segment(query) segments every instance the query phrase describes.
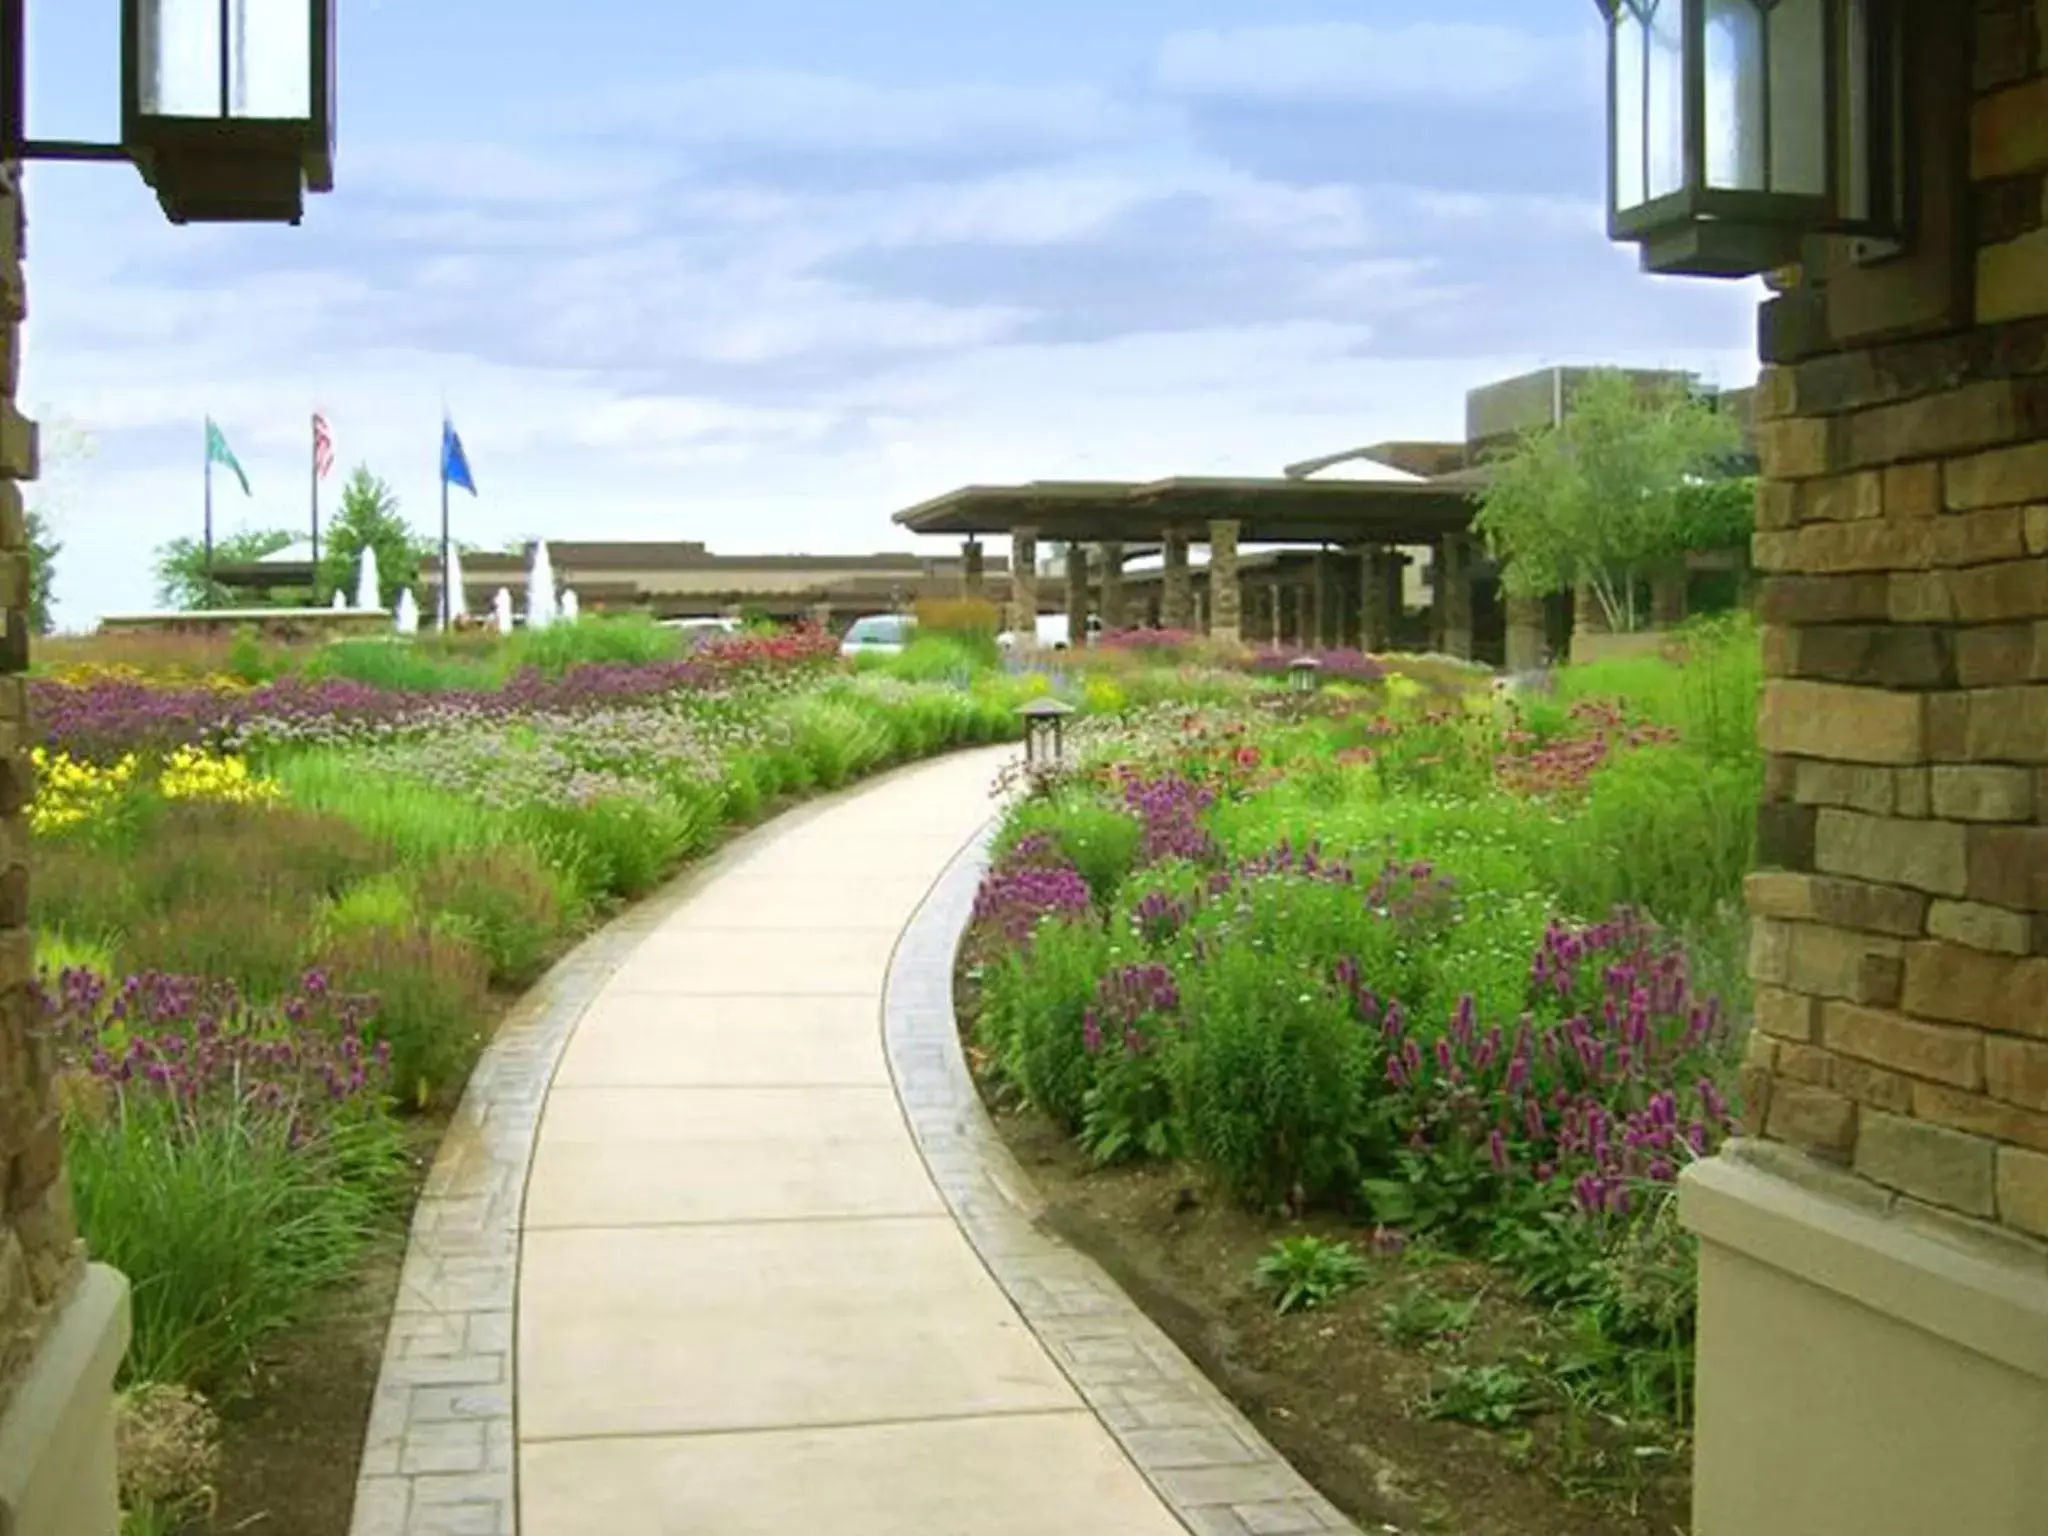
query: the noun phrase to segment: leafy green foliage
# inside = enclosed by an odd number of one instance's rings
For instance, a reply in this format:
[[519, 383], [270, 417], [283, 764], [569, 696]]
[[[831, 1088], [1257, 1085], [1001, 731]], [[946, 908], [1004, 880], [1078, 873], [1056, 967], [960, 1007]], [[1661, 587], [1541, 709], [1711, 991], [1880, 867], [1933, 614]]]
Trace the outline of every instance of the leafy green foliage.
[[1477, 1312], [1477, 1298], [1454, 1299], [1446, 1297], [1425, 1285], [1415, 1284], [1406, 1287], [1391, 1301], [1381, 1305], [1379, 1317], [1380, 1333], [1390, 1341], [1409, 1346], [1437, 1344], [1458, 1338], [1470, 1329]]
[[1620, 371], [1594, 373], [1581, 387], [1561, 424], [1526, 432], [1513, 451], [1494, 464], [1475, 524], [1504, 563], [1503, 582], [1513, 594], [1543, 595], [1583, 584], [1591, 590], [1615, 632], [1632, 632], [1638, 625], [1637, 585], [1655, 570], [1682, 558], [1696, 529], [1727, 514], [1719, 498], [1704, 500], [1691, 489], [1712, 478], [1740, 436], [1733, 420], [1681, 388], [1646, 390]]
[[1525, 1373], [1508, 1364], [1498, 1362], [1485, 1364], [1452, 1364], [1441, 1367], [1426, 1392], [1420, 1408], [1430, 1418], [1464, 1422], [1497, 1430], [1514, 1424], [1537, 1406], [1534, 1382]]
[[418, 585], [420, 564], [429, 544], [400, 515], [398, 499], [387, 483], [371, 473], [366, 465], [357, 465], [344, 484], [339, 507], [324, 532], [317, 578], [319, 593], [346, 592], [353, 602], [361, 552], [366, 546], [374, 549], [378, 572], [380, 606], [393, 607], [401, 590]]
[[1259, 1287], [1273, 1295], [1276, 1311], [1282, 1314], [1325, 1307], [1359, 1284], [1369, 1272], [1367, 1261], [1348, 1244], [1308, 1235], [1280, 1239], [1255, 1264], [1254, 1278]]
[[[207, 577], [206, 551], [203, 540], [180, 536], [157, 548], [153, 570], [158, 600], [168, 608], [195, 610], [229, 607], [240, 601], [250, 601]], [[242, 530], [214, 539], [213, 559], [216, 566], [252, 563], [291, 546], [297, 536], [287, 530]]]
[[29, 617], [31, 632], [36, 635], [49, 635], [54, 629], [52, 602], [56, 563], [63, 546], [56, 538], [48, 519], [40, 509], [28, 508], [24, 515], [29, 561]]

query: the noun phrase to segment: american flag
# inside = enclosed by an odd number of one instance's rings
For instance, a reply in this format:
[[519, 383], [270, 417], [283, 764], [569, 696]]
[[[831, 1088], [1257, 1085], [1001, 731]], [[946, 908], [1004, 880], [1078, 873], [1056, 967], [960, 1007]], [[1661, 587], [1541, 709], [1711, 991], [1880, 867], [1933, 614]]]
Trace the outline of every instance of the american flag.
[[323, 415], [316, 413], [312, 416], [313, 450], [314, 465], [316, 476], [324, 480], [331, 472], [334, 460], [333, 443], [328, 425]]

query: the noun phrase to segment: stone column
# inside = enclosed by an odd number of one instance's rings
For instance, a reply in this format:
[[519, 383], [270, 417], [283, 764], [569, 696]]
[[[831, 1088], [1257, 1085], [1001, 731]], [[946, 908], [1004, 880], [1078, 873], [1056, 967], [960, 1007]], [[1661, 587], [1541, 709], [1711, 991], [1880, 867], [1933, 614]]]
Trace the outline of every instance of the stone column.
[[1516, 674], [1538, 670], [1545, 664], [1547, 645], [1546, 605], [1544, 597], [1504, 595], [1506, 627], [1506, 671]]
[[1610, 629], [1605, 610], [1592, 584], [1583, 581], [1575, 585], [1573, 592], [1572, 652], [1574, 660], [1581, 658], [1586, 638], [1606, 635]]
[[1384, 652], [1391, 647], [1390, 593], [1387, 572], [1391, 550], [1384, 546], [1367, 545], [1359, 553], [1361, 648], [1370, 653]]
[[1473, 653], [1474, 606], [1472, 587], [1472, 542], [1466, 534], [1443, 536], [1436, 542], [1434, 564], [1436, 573], [1435, 596], [1438, 612], [1437, 625], [1442, 653], [1462, 659], [1470, 659]]
[[1659, 630], [1679, 628], [1688, 616], [1688, 573], [1682, 565], [1674, 570], [1661, 571], [1653, 577], [1651, 589], [1651, 625]]
[[1188, 561], [1189, 550], [1188, 539], [1184, 533], [1168, 529], [1163, 538], [1163, 567], [1161, 613], [1161, 627], [1168, 630], [1188, 630], [1193, 628], [1192, 588]]
[[1209, 631], [1211, 638], [1228, 645], [1241, 645], [1243, 640], [1242, 601], [1238, 556], [1239, 524], [1235, 519], [1211, 521], [1209, 578], [1210, 604]]
[[1020, 526], [1011, 531], [1011, 568], [1009, 629], [1027, 644], [1035, 642], [1038, 606], [1037, 563], [1038, 529]]
[[1112, 632], [1125, 628], [1127, 624], [1123, 578], [1124, 548], [1122, 542], [1108, 541], [1098, 545], [1097, 554], [1100, 570], [1098, 614], [1105, 632]]
[[49, 1048], [29, 1033], [33, 937], [27, 909], [28, 835], [23, 812], [34, 791], [26, 741], [23, 673], [28, 665], [30, 571], [22, 487], [38, 470], [37, 430], [15, 407], [25, 293], [22, 259], [25, 230], [17, 166], [0, 165], [0, 599], [4, 599], [4, 630], [0, 630], [0, 992], [0, 1162], [6, 1190], [0, 1196], [0, 1528], [17, 1536], [114, 1536], [119, 1523], [115, 1481], [112, 1377], [129, 1339], [127, 1283], [111, 1268], [85, 1264], [69, 1201]]
[[2037, 638], [2048, 600], [2048, 233], [2038, 215], [2048, 184], [2048, 139], [2039, 130], [2048, 70], [2035, 6], [1908, 6], [1906, 49], [1921, 219], [1898, 270], [1881, 277], [1834, 255], [1827, 275], [1765, 303], [1756, 433], [1761, 479], [1755, 537], [1765, 676], [1757, 731], [1765, 762], [1755, 873], [1747, 881], [1755, 1016], [1738, 1085], [1746, 1136], [1685, 1171], [1679, 1213], [1700, 1239], [1694, 1514], [1696, 1536], [1952, 1531], [2012, 1536], [2039, 1531], [2048, 1497], [2041, 1450], [2048, 1409], [2048, 773], [2048, 682]]
[[1278, 647], [1283, 641], [1283, 625], [1281, 607], [1283, 588], [1277, 579], [1269, 579], [1262, 587], [1264, 607], [1265, 631], [1269, 644]]
[[978, 538], [970, 538], [963, 543], [963, 594], [968, 600], [980, 601], [985, 599], [986, 587], [984, 547]]
[[828, 600], [812, 603], [809, 612], [810, 622], [818, 629], [828, 634], [832, 632], [834, 627], [834, 607]]
[[1066, 602], [1069, 646], [1080, 647], [1086, 643], [1088, 618], [1091, 610], [1088, 551], [1086, 544], [1076, 541], [1067, 543], [1065, 560]]
[[1328, 551], [1318, 548], [1312, 556], [1308, 596], [1309, 613], [1302, 626], [1304, 648], [1327, 649], [1329, 644], [1327, 635], [1330, 607], [1330, 572]]

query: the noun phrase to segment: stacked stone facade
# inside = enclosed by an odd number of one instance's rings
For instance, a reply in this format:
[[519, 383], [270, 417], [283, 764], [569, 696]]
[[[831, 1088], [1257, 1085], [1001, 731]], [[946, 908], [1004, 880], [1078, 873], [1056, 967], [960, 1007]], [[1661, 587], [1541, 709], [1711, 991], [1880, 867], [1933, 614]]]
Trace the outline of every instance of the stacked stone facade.
[[1759, 725], [1768, 768], [1756, 873], [1749, 885], [1757, 1007], [1743, 1090], [1752, 1133], [1849, 1167], [1904, 1199], [2048, 1239], [2048, 0], [1955, 0], [1958, 14], [1975, 5], [1965, 228], [1946, 320], [1910, 322], [1842, 349], [1820, 339], [1765, 370], [1758, 392], [1760, 483], [1756, 541], [1767, 677]]
[[0, 601], [5, 627], [0, 633], [0, 1418], [5, 1416], [16, 1383], [64, 1296], [83, 1268], [61, 1166], [61, 1142], [48, 1049], [33, 1035], [28, 992], [33, 960], [26, 902], [27, 830], [23, 811], [34, 789], [24, 739], [24, 672], [28, 660], [29, 568], [21, 486], [37, 472], [37, 429], [17, 411], [21, 326], [25, 311], [23, 260], [24, 224], [17, 167], [0, 167]]

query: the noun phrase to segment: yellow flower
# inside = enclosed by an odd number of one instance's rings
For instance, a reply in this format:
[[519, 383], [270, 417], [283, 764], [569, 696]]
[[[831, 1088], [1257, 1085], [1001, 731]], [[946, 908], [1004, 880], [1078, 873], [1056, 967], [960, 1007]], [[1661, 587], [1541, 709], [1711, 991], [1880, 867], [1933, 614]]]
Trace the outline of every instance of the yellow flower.
[[36, 773], [37, 791], [28, 811], [32, 832], [44, 833], [78, 825], [105, 812], [124, 795], [134, 777], [137, 762], [131, 754], [108, 768], [73, 760], [67, 755], [33, 747], [30, 761]]
[[231, 755], [214, 755], [194, 746], [176, 749], [166, 761], [159, 779], [159, 789], [166, 799], [198, 800], [242, 804], [271, 804], [282, 797], [282, 787], [274, 780], [251, 773], [245, 759]]

